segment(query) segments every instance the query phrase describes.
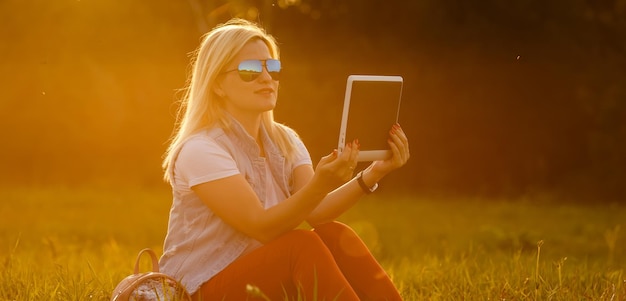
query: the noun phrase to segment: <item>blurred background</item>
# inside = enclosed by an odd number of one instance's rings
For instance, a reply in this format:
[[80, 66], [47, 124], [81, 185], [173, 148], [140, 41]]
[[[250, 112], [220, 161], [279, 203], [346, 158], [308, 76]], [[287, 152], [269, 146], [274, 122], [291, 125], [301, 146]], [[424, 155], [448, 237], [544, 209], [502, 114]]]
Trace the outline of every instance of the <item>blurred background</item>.
[[236, 16], [257, 21], [279, 40], [284, 69], [276, 119], [298, 131], [309, 148], [315, 162], [336, 147], [346, 78], [351, 74], [402, 75], [405, 81], [400, 122], [410, 138], [412, 157], [407, 167], [384, 179], [382, 192], [424, 196], [517, 197], [548, 194], [570, 201], [605, 202], [626, 202], [626, 0], [492, 0], [472, 1], [450, 0], [79, 0], [0, 0], [0, 128], [3, 135], [0, 150], [0, 180], [4, 185], [27, 186], [69, 186], [96, 185], [164, 188], [160, 163], [174, 126], [177, 107], [189, 70], [189, 54], [198, 46], [201, 36], [217, 24]]

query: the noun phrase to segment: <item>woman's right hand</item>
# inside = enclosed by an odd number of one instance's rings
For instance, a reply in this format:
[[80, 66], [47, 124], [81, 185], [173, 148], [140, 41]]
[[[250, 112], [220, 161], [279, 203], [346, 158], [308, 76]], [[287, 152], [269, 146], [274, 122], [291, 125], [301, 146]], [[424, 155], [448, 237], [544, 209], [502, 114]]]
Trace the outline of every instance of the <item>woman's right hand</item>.
[[345, 145], [344, 151], [339, 155], [336, 149], [330, 154], [322, 158], [316, 167], [314, 177], [313, 175], [312, 184], [319, 188], [327, 192], [331, 191], [342, 185], [348, 181], [353, 177], [354, 169], [357, 164], [357, 159], [359, 151], [359, 146], [358, 139]]

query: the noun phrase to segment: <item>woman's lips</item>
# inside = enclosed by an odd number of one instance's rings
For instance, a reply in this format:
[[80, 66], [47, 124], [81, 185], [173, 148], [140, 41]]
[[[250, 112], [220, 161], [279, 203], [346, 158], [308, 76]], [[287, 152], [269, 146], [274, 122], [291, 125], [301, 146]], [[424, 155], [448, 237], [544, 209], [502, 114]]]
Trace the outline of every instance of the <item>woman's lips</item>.
[[255, 91], [255, 93], [260, 94], [270, 94], [274, 92], [274, 89], [268, 88], [263, 88], [265, 89], [260, 89]]

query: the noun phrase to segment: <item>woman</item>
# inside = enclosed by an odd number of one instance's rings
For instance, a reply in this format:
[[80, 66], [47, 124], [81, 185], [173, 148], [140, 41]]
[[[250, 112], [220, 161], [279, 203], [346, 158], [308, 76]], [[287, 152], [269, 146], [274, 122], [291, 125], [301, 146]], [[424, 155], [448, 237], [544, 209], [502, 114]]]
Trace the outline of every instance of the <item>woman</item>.
[[[181, 108], [182, 118], [164, 159], [165, 178], [173, 188], [173, 202], [160, 267], [162, 271], [181, 280], [195, 300], [243, 300], [254, 298], [245, 288], [254, 287], [271, 300], [295, 299], [299, 296], [306, 300], [400, 300], [400, 296], [387, 275], [355, 233], [349, 227], [334, 220], [367, 193], [387, 174], [405, 164], [409, 157], [408, 140], [399, 125], [393, 125], [388, 142], [394, 154], [390, 159], [375, 162], [352, 179], [359, 149], [358, 141], [350, 142], [340, 155], [335, 151], [321, 159], [314, 170], [308, 151], [293, 130], [274, 121], [272, 113], [276, 103], [281, 65], [275, 40], [254, 24], [243, 20], [234, 19], [215, 28], [205, 36], [195, 55], [191, 77]], [[308, 222], [314, 230], [295, 230], [304, 221]]]

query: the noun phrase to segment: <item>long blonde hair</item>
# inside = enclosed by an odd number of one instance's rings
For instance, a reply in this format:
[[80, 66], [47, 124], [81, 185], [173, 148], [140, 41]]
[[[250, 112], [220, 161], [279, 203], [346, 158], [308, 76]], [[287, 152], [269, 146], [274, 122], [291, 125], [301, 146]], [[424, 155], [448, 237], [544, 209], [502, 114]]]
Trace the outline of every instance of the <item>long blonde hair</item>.
[[[233, 19], [223, 24], [219, 25], [205, 35], [198, 49], [194, 52], [191, 64], [192, 69], [178, 113], [176, 129], [163, 159], [164, 179], [168, 182], [173, 182], [171, 176], [177, 153], [187, 138], [201, 130], [217, 126], [226, 129], [230, 129], [230, 123], [218, 96], [213, 89], [219, 74], [249, 40], [258, 39], [262, 40], [268, 47], [272, 58], [279, 59], [279, 50], [275, 39], [254, 23], [241, 19]], [[273, 110], [263, 113], [262, 122], [270, 137], [276, 144], [285, 157], [289, 160], [294, 156], [296, 149], [288, 135], [290, 129], [285, 126], [274, 121]]]

